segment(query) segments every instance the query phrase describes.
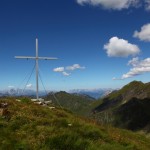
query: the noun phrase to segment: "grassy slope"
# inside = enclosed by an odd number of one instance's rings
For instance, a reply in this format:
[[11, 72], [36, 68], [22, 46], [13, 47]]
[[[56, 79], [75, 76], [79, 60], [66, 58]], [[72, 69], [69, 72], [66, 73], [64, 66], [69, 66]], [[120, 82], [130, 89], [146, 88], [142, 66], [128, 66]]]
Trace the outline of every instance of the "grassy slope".
[[143, 84], [142, 82], [134, 81], [125, 86], [121, 89], [108, 95], [108, 96], [102, 99], [97, 101], [97, 107], [95, 104], [95, 108], [91, 109], [96, 111], [96, 113], [92, 114], [91, 112], [90, 117], [94, 119], [95, 119], [99, 122], [105, 124], [112, 124], [118, 127], [124, 128], [132, 130], [143, 130], [146, 132], [150, 132], [150, 125], [149, 120], [150, 112], [149, 108], [150, 104], [149, 100], [150, 98], [150, 83]]
[[[52, 109], [31, 103], [32, 102], [17, 102], [13, 99], [9, 100], [5, 100], [9, 103], [8, 111], [11, 113], [5, 118], [0, 116], [0, 150], [18, 150], [16, 149], [34, 150], [40, 149], [41, 150], [100, 150], [105, 150], [109, 149], [114, 150], [149, 150], [150, 144], [150, 139], [147, 138], [141, 135], [130, 132], [131, 131], [117, 129], [115, 128], [98, 125], [95, 122], [76, 117], [71, 113], [66, 110], [60, 109], [61, 108]], [[4, 101], [4, 100], [0, 100], [0, 102]]]
[[45, 99], [50, 100], [52, 100], [55, 105], [58, 106], [59, 106], [59, 104], [63, 107], [68, 109], [77, 114], [84, 115], [85, 111], [84, 110], [89, 108], [90, 105], [93, 101], [94, 100], [89, 98], [91, 97], [88, 97], [80, 95], [71, 94], [61, 91], [62, 92], [55, 93], [55, 97], [53, 94], [49, 94], [46, 98], [45, 96]]
[[128, 100], [134, 97], [142, 99], [150, 97], [150, 84], [148, 83], [145, 84], [139, 81], [134, 81], [130, 83], [125, 86], [120, 90], [116, 92], [110, 94], [109, 97], [110, 99], [114, 99], [120, 96], [121, 95], [123, 96], [124, 100]]

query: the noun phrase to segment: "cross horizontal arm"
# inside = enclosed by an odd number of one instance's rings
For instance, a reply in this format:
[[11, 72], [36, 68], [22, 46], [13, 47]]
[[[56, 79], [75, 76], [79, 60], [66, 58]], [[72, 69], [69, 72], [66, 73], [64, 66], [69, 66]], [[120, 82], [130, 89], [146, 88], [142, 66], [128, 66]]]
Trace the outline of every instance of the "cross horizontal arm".
[[15, 58], [20, 59], [35, 59], [48, 60], [57, 60], [58, 58], [53, 57], [55, 58], [51, 57], [38, 57], [24, 56], [15, 56]]
[[59, 58], [47, 57], [38, 57], [38, 59], [47, 60], [57, 60]]
[[36, 59], [36, 57], [26, 56], [15, 56], [15, 58], [20, 59]]

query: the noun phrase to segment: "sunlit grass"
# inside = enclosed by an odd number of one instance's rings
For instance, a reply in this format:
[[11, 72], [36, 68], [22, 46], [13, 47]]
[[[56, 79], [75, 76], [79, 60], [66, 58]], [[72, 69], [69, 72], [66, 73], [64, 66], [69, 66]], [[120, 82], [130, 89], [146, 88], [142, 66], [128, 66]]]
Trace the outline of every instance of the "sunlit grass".
[[63, 109], [57, 108], [51, 110], [47, 107], [41, 106], [28, 101], [18, 102], [14, 99], [9, 100], [4, 100], [9, 104], [8, 109], [10, 113], [10, 119], [8, 120], [3, 117], [0, 117], [0, 150], [12, 150], [16, 149], [31, 150], [38, 150], [36, 149], [45, 150], [105, 150], [109, 149], [114, 150], [134, 150], [138, 149], [149, 150], [150, 144], [150, 139], [146, 138], [146, 137], [126, 130], [122, 130], [118, 129], [108, 126], [97, 125], [94, 121], [80, 118], [67, 111]]

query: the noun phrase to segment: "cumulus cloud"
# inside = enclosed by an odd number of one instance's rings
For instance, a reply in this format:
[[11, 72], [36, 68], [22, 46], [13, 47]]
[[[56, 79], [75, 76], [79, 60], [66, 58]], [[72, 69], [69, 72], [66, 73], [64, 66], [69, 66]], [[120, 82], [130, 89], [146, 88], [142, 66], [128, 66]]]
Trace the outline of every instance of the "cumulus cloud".
[[56, 72], [64, 72], [65, 68], [64, 70], [64, 67], [56, 67], [58, 68], [54, 68], [53, 71]]
[[31, 88], [32, 86], [31, 82], [30, 84], [26, 85], [27, 88]]
[[141, 31], [139, 31], [141, 32], [135, 31], [133, 36], [140, 39], [142, 41], [146, 41], [150, 42], [150, 23], [145, 25], [144, 24], [141, 28]]
[[[133, 77], [139, 75], [149, 72], [150, 72], [150, 58], [147, 58], [143, 60], [139, 60], [139, 58], [134, 58], [128, 62], [128, 65], [131, 65], [132, 67], [129, 72], [128, 71], [125, 75], [124, 73], [120, 79], [124, 79]], [[116, 77], [115, 79], [117, 79]]]
[[64, 72], [61, 73], [65, 76], [68, 76], [72, 73], [68, 73], [64, 71]]
[[128, 7], [134, 6], [132, 7], [137, 7], [139, 3], [139, 0], [77, 0], [77, 3], [81, 5], [88, 4], [95, 6], [101, 6], [106, 9], [120, 10], [130, 8]]
[[85, 69], [85, 67], [83, 66], [78, 65], [80, 64], [75, 64], [71, 66], [67, 66], [66, 69], [67, 70], [74, 71], [72, 70], [81, 69]]
[[150, 0], [145, 0], [145, 9], [148, 11], [150, 11]]
[[130, 55], [134, 56], [135, 55], [139, 54], [140, 52], [140, 50], [137, 45], [132, 44], [128, 42], [129, 41], [122, 39], [117, 38], [119, 37], [113, 37], [108, 41], [110, 42], [104, 45], [104, 49], [106, 50], [108, 56], [111, 57], [128, 57]]
[[[85, 67], [83, 66], [78, 65], [80, 64], [73, 64], [72, 66], [62, 67], [58, 67], [53, 69], [54, 72], [59, 72], [63, 74], [65, 76], [69, 76], [72, 74], [70, 72], [75, 70], [80, 69], [85, 69]], [[68, 71], [69, 71], [69, 72], [68, 72]]]

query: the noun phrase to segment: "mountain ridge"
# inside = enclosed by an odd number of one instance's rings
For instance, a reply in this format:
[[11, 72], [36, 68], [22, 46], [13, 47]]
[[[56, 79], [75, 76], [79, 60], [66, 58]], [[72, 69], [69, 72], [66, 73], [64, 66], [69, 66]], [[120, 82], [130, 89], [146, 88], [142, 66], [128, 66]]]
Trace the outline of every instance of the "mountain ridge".
[[46, 97], [44, 97], [45, 100], [49, 100], [52, 101], [53, 104], [57, 106], [61, 106], [65, 108], [70, 110], [71, 111], [80, 115], [83, 115], [84, 114], [84, 110], [89, 107], [89, 106], [95, 99], [87, 95], [76, 94], [76, 93], [71, 94], [64, 91], [60, 91], [60, 92], [53, 93], [53, 92], [48, 94]]
[[109, 88], [100, 88], [96, 89], [76, 89], [68, 91], [68, 93], [75, 93], [88, 95], [96, 99], [103, 97], [107, 95], [113, 91], [113, 89]]
[[[100, 99], [101, 103], [93, 108], [92, 110], [91, 117], [96, 119], [97, 121], [106, 123], [114, 125], [118, 127], [124, 128], [132, 130], [145, 130], [146, 128], [146, 132], [150, 132], [150, 130], [145, 127], [150, 126], [150, 83], [143, 83], [139, 81], [134, 81], [126, 85], [121, 89], [117, 91], [115, 91], [111, 93], [104, 98]], [[137, 115], [134, 115], [136, 111]], [[103, 119], [106, 118], [108, 119]]]
[[[67, 91], [64, 91], [71, 94], [76, 94], [87, 95], [94, 98], [95, 99], [99, 99], [97, 98], [103, 97], [107, 95], [114, 90], [110, 88], [101, 88], [97, 89], [75, 89]], [[32, 89], [23, 89], [25, 90], [21, 89], [9, 88], [10, 89], [2, 90], [0, 92], [0, 96], [23, 96], [21, 95], [28, 96], [32, 96], [36, 95], [36, 91]], [[40, 90], [39, 92], [39, 96], [43, 96], [48, 95], [46, 94], [51, 92], [55, 93], [59, 92], [61, 91], [46, 91], [46, 92], [43, 90], [44, 91]]]

